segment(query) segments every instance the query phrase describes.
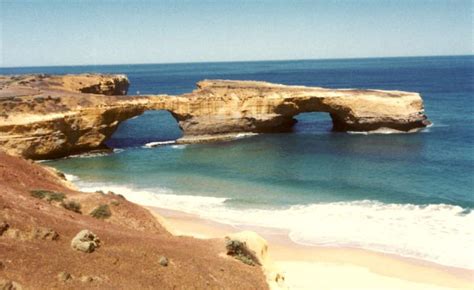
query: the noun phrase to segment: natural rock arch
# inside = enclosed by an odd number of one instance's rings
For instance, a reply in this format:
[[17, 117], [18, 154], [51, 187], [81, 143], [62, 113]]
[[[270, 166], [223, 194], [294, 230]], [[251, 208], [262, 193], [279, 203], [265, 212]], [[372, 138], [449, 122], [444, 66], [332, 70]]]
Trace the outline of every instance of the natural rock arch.
[[168, 108], [176, 117], [185, 134], [185, 137], [193, 136], [223, 134], [246, 132], [275, 132], [288, 131], [295, 123], [294, 117], [300, 113], [309, 112], [325, 112], [330, 114], [333, 122], [333, 129], [337, 131], [372, 131], [381, 129], [408, 132], [422, 128], [429, 124], [424, 113], [422, 100], [419, 94], [399, 91], [363, 90], [348, 89], [339, 90], [299, 86], [287, 86], [262, 82], [244, 81], [210, 80], [198, 82], [198, 89], [189, 94], [182, 95], [175, 99], [172, 107]]
[[111, 148], [123, 148], [141, 146], [153, 143], [159, 144], [164, 141], [170, 142], [178, 139], [182, 137], [183, 133], [176, 118], [167, 110], [146, 110], [142, 114], [123, 121], [118, 124], [116, 129], [104, 143]]
[[244, 132], [276, 132], [287, 131], [295, 124], [294, 115], [305, 112], [328, 112], [331, 116], [334, 129], [340, 131], [358, 131], [395, 130], [403, 132], [412, 132], [431, 124], [424, 115], [423, 102], [419, 93], [394, 91], [343, 89], [327, 89], [315, 87], [292, 86], [250, 81], [207, 80], [199, 82], [193, 92], [177, 96], [158, 95], [150, 96], [117, 96], [108, 94], [126, 94], [129, 82], [124, 75], [87, 75], [50, 76], [44, 75], [0, 76], [0, 148], [8, 153], [34, 159], [55, 158], [105, 148], [105, 143], [123, 121], [142, 114], [148, 110], [167, 110], [176, 119], [185, 136], [177, 141], [186, 143], [225, 139]]

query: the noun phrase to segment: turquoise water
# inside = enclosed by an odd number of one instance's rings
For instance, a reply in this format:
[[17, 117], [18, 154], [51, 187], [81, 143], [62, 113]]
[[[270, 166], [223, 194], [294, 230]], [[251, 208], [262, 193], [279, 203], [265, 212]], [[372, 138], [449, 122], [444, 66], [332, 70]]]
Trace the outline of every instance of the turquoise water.
[[434, 125], [418, 134], [366, 135], [330, 132], [331, 122], [326, 113], [301, 114], [293, 133], [258, 135], [229, 142], [200, 145], [169, 145], [152, 148], [143, 147], [148, 142], [174, 140], [181, 134], [174, 119], [166, 112], [150, 112], [122, 124], [108, 144], [117, 149], [115, 154], [55, 160], [47, 163], [73, 176], [76, 183], [85, 190], [111, 189], [138, 203], [177, 209], [235, 225], [256, 225], [288, 230], [294, 242], [316, 245], [338, 245], [359, 247], [409, 256], [458, 267], [474, 268], [474, 214], [470, 212], [474, 205], [473, 149], [474, 93], [474, 56], [338, 60], [142, 65], [2, 69], [2, 73], [46, 72], [51, 73], [104, 72], [126, 73], [131, 81], [130, 94], [162, 93], [177, 94], [192, 91], [196, 81], [207, 78], [262, 80], [286, 84], [346, 88], [394, 89], [420, 92], [424, 98], [426, 113]]

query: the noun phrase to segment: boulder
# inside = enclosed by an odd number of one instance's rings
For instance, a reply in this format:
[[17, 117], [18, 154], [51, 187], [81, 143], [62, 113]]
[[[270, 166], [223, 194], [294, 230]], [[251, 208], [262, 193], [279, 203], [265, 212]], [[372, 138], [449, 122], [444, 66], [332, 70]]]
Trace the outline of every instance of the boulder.
[[95, 234], [88, 230], [82, 230], [73, 238], [71, 242], [71, 246], [73, 249], [87, 253], [91, 253], [97, 248], [100, 246], [100, 239]]
[[262, 266], [264, 272], [266, 276], [270, 289], [289, 289], [285, 283], [285, 276], [279, 268], [268, 256], [268, 244], [266, 240], [256, 233], [251, 231], [243, 231], [236, 233], [230, 234], [225, 237], [226, 243], [226, 249], [228, 254], [231, 255], [245, 263], [258, 265]]

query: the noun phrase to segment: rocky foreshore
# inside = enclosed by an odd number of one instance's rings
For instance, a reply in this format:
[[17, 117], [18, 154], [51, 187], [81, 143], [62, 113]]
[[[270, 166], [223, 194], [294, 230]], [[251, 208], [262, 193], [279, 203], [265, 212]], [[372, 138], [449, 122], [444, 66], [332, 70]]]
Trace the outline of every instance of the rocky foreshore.
[[10, 154], [33, 159], [51, 159], [106, 148], [105, 143], [113, 134], [121, 122], [150, 110], [167, 110], [173, 115], [183, 132], [183, 139], [177, 143], [215, 141], [242, 133], [268, 133], [289, 131], [295, 123], [295, 115], [306, 112], [325, 112], [331, 115], [334, 131], [351, 131], [374, 132], [385, 130], [401, 132], [414, 132], [430, 124], [425, 115], [421, 96], [417, 93], [395, 91], [344, 89], [328, 89], [316, 87], [291, 86], [251, 81], [207, 80], [197, 83], [198, 88], [190, 93], [178, 96], [157, 95], [141, 96], [125, 96], [129, 85], [128, 79], [122, 75], [106, 75], [85, 74], [60, 76], [40, 75], [0, 76], [0, 148]]

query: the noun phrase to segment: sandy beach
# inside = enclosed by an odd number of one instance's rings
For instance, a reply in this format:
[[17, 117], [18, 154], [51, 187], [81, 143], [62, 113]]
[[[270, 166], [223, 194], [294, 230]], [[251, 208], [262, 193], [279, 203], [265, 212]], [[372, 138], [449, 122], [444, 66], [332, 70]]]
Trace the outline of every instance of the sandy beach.
[[264, 228], [235, 227], [203, 219], [186, 213], [153, 207], [151, 209], [163, 217], [161, 221], [169, 231], [175, 235], [191, 236], [202, 239], [223, 237], [227, 234], [247, 230], [255, 231], [266, 239], [269, 245], [269, 257], [273, 262], [273, 267], [285, 275], [285, 285], [290, 289], [474, 289], [474, 271], [452, 267], [448, 267], [425, 261], [360, 249], [331, 247], [323, 247], [305, 246], [294, 243], [288, 238], [287, 233]]

